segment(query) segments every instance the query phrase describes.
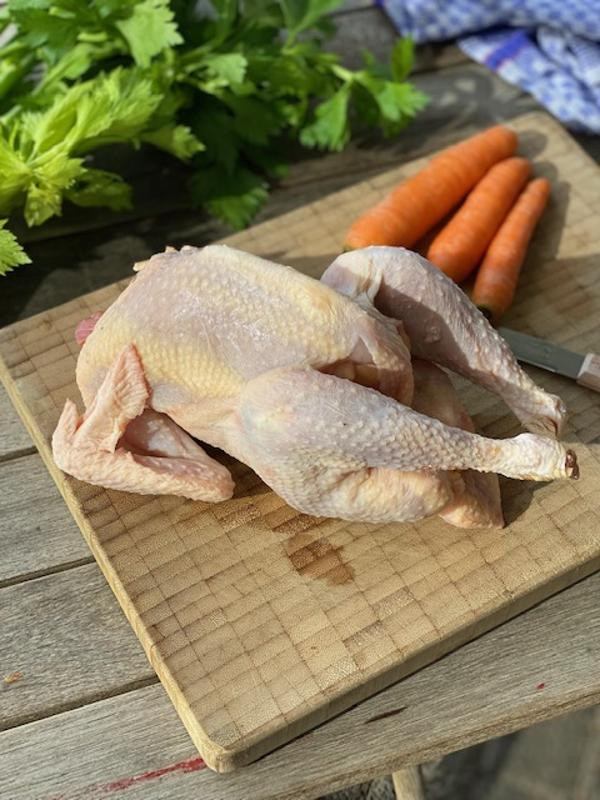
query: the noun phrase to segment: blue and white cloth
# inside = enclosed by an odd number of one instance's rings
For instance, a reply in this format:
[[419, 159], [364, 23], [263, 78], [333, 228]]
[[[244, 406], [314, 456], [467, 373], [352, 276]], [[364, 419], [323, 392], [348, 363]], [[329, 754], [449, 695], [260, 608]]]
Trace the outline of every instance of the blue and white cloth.
[[469, 56], [499, 73], [505, 80], [518, 85], [533, 95], [554, 115], [571, 129], [600, 135], [600, 0], [375, 0], [376, 4], [383, 6], [401, 33], [411, 35], [416, 43], [456, 39], [460, 48]]

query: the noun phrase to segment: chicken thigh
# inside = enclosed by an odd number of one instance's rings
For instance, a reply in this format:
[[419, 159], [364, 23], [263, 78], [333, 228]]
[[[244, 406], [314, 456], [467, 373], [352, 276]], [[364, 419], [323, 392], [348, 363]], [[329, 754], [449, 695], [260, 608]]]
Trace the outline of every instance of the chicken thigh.
[[[489, 472], [485, 473], [470, 469], [460, 472], [463, 486], [455, 480], [455, 490], [453, 499], [438, 513], [443, 519], [459, 527], [502, 527], [503, 521], [499, 483], [497, 474]], [[443, 370], [429, 362], [414, 359], [413, 368], [415, 389], [413, 404], [414, 409], [425, 415], [438, 419], [447, 425], [474, 432], [475, 430], [472, 420], [462, 405], [450, 380]]]
[[399, 248], [371, 248], [340, 256], [319, 282], [290, 269], [222, 245], [165, 252], [138, 266], [138, 275], [107, 311], [79, 328], [84, 342], [77, 365], [77, 381], [87, 410], [81, 418], [72, 402], [67, 401], [52, 440], [55, 462], [74, 477], [108, 487], [143, 493], [170, 493], [212, 502], [230, 497], [235, 486], [227, 469], [204, 451], [196, 439], [220, 448], [248, 464], [292, 506], [305, 513], [377, 522], [414, 520], [437, 513], [461, 526], [501, 524], [496, 478], [477, 474], [499, 472], [510, 477], [543, 480], [578, 476], [575, 455], [553, 439], [529, 433], [501, 441], [478, 437], [442, 371], [411, 359], [408, 342], [416, 355], [458, 371], [503, 396], [531, 431], [558, 432], [565, 411], [559, 399], [543, 392], [521, 370], [508, 348], [458, 288], [421, 257]]

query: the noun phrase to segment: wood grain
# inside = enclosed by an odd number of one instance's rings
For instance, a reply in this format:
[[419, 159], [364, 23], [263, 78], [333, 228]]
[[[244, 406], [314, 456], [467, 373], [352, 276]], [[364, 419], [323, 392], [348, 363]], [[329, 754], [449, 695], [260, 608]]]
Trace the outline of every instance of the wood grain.
[[14, 458], [34, 451], [33, 443], [8, 396], [3, 386], [0, 384], [0, 462], [9, 458]]
[[222, 800], [309, 800], [325, 793], [377, 777], [410, 764], [422, 763], [469, 745], [600, 701], [600, 619], [598, 613], [599, 573], [583, 581], [350, 710], [242, 770], [219, 776], [207, 770], [174, 769], [158, 778], [130, 780], [194, 760], [195, 751], [160, 685], [138, 690], [0, 734], [0, 774], [6, 796], [15, 800], [99, 800], [106, 797], [105, 786], [122, 786], [123, 800], [179, 800], [196, 797]]
[[[233, 465], [239, 492], [232, 501], [214, 507], [173, 498], [146, 498], [85, 486], [62, 475], [51, 462], [47, 443], [65, 398], [76, 395], [72, 379], [76, 348], [71, 335], [75, 324], [88, 310], [106, 307], [124, 284], [100, 291], [3, 331], [0, 350], [6, 365], [7, 385], [86, 538], [198, 748], [211, 767], [224, 771], [253, 759], [562, 588], [600, 565], [600, 523], [598, 450], [592, 443], [600, 430], [597, 396], [559, 378], [545, 374], [542, 383], [565, 398], [574, 415], [567, 439], [577, 443], [583, 479], [544, 486], [504, 482], [504, 507], [510, 526], [504, 531], [466, 532], [432, 519], [415, 525], [369, 526], [330, 520], [318, 523], [289, 509], [245, 467]], [[570, 227], [591, 220], [598, 206], [589, 187], [597, 178], [597, 169], [548, 116], [535, 114], [516, 121], [525, 154], [538, 156], [539, 172], [555, 171], [556, 198], [539, 230], [511, 318], [533, 332], [581, 346], [598, 332], [593, 310], [600, 303], [591, 226], [572, 236]], [[362, 208], [422, 164], [415, 162], [231, 238], [227, 241], [317, 275], [335, 254], [346, 226]], [[497, 437], [515, 433], [519, 427], [497, 400], [464, 385], [464, 398], [480, 430]], [[327, 580], [343, 568], [348, 581]], [[577, 302], [585, 304], [575, 318], [571, 311]]]
[[398, 39], [398, 35], [392, 23], [381, 9], [371, 6], [356, 9], [337, 15], [334, 19], [336, 29], [334, 35], [327, 41], [327, 49], [341, 54], [343, 63], [353, 69], [360, 69], [363, 65], [362, 51], [365, 49], [372, 53], [378, 60], [387, 62], [390, 56], [393, 45]]
[[[364, 65], [362, 54], [365, 48], [383, 63], [388, 63], [393, 46], [398, 40], [400, 35], [385, 12], [366, 0], [349, 0], [344, 10], [334, 15], [335, 33], [327, 42], [327, 49], [340, 54], [345, 65], [354, 69], [359, 69]], [[469, 58], [452, 42], [416, 46], [413, 69], [408, 80], [418, 85], [420, 74], [426, 71], [435, 71], [469, 62]]]
[[396, 796], [396, 800], [425, 800], [425, 796], [420, 771], [418, 766], [410, 766], [392, 773], [393, 784]]
[[0, 686], [0, 729], [8, 728], [155, 681], [155, 676], [96, 564], [89, 564], [61, 573], [0, 589], [0, 629], [2, 633], [1, 678], [13, 672], [20, 672], [23, 676], [13, 684]]
[[89, 550], [40, 457], [36, 454], [14, 459], [3, 465], [0, 471], [0, 537], [2, 552], [0, 563], [0, 586], [20, 581], [93, 560]]
[[585, 357], [577, 378], [577, 382], [583, 386], [592, 389], [597, 392], [600, 392], [600, 356], [594, 353], [587, 353]]

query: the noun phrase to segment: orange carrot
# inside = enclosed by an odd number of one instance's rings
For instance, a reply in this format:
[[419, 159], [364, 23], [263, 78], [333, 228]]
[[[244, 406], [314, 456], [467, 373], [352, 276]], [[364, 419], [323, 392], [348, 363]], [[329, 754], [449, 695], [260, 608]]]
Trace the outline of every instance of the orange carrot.
[[538, 178], [530, 182], [521, 194], [491, 243], [477, 274], [472, 297], [474, 303], [495, 321], [505, 312], [512, 302], [529, 241], [546, 205], [550, 192], [550, 184], [545, 178]]
[[401, 184], [379, 203], [356, 220], [348, 232], [344, 244], [344, 249], [354, 249], [374, 245], [390, 245], [410, 247], [432, 227], [457, 205], [460, 201], [494, 164], [512, 155], [516, 151], [517, 137], [513, 131], [503, 126], [495, 126], [443, 151], [432, 159], [421, 171]]
[[466, 278], [479, 262], [492, 239], [508, 213], [530, 174], [530, 163], [524, 158], [512, 157], [494, 165], [475, 187], [444, 229], [437, 235], [427, 251], [427, 258], [447, 275], [457, 282]]

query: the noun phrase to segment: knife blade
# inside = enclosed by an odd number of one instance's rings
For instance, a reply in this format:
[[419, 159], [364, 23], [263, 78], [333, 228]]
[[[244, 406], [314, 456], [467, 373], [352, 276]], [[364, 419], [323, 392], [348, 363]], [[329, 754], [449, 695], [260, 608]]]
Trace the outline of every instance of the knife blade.
[[508, 344], [519, 361], [571, 378], [579, 384], [600, 392], [600, 356], [593, 353], [582, 354], [574, 352], [545, 340], [506, 328], [500, 327], [498, 331]]

